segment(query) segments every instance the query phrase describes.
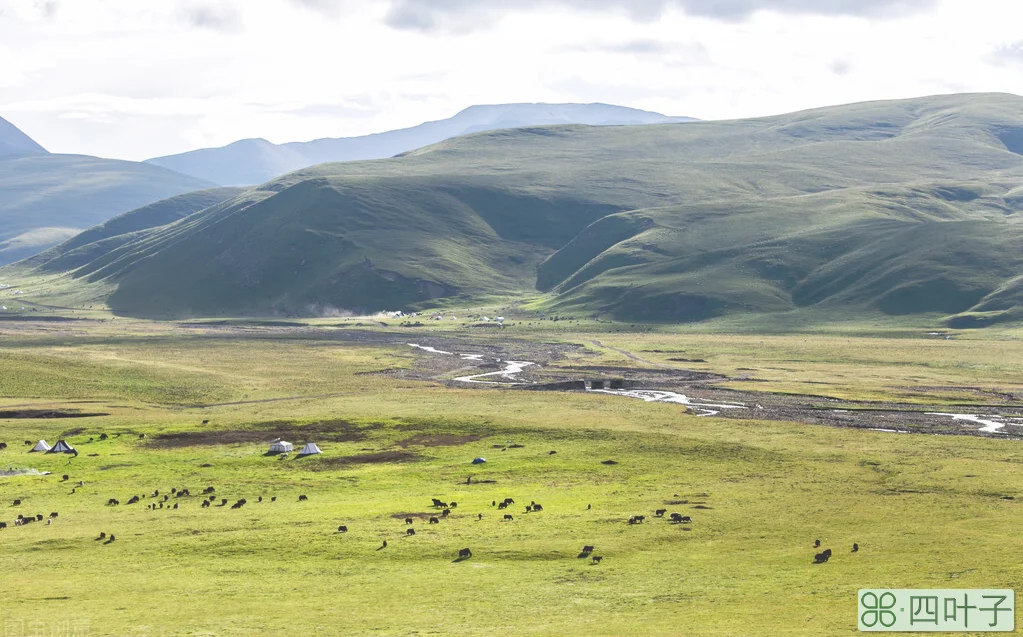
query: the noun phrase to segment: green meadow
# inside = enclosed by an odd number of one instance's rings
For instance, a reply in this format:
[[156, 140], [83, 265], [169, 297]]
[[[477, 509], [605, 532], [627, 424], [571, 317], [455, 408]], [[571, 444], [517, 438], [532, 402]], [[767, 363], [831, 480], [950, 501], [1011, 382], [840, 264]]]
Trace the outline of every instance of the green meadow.
[[[292, 330], [241, 323], [231, 328], [120, 320], [43, 324], [0, 323], [0, 412], [75, 410], [106, 415], [83, 418], [0, 418], [0, 469], [25, 468], [51, 473], [0, 478], [0, 616], [5, 629], [55, 630], [67, 625], [89, 635], [244, 635], [285, 632], [304, 635], [848, 635], [856, 633], [856, 591], [860, 588], [1023, 588], [1023, 486], [1019, 440], [963, 436], [902, 435], [783, 422], [690, 416], [678, 405], [647, 403], [615, 396], [454, 386], [412, 375], [430, 355], [402, 345], [339, 339], [357, 320], [313, 321]], [[744, 334], [741, 329], [632, 328], [618, 323], [521, 321], [499, 334], [433, 324], [412, 332], [386, 320], [371, 329], [412, 339], [443, 335], [485, 345], [506, 338], [585, 345], [553, 365], [664, 366], [757, 377], [754, 390], [867, 400], [983, 404], [1022, 392], [1023, 333], [1009, 329], [928, 338], [919, 330], [856, 326], [804, 333]], [[307, 458], [266, 456], [269, 441], [280, 435], [297, 445], [316, 441], [325, 453]], [[24, 441], [64, 439], [76, 446], [79, 456], [28, 454]], [[60, 513], [52, 524], [12, 525], [18, 514], [48, 514]], [[835, 553], [827, 564], [813, 565], [815, 538]], [[653, 514], [659, 508], [693, 517], [691, 524], [674, 524]], [[431, 504], [432, 498], [458, 503], [445, 518]], [[216, 487], [214, 507], [200, 507], [205, 487]], [[500, 512], [492, 503], [511, 497], [516, 502]], [[599, 565], [579, 553], [593, 544]], [[471, 559], [456, 560], [461, 548], [471, 548]], [[523, 513], [533, 500], [545, 510]], [[162, 498], [184, 487], [188, 496]]]

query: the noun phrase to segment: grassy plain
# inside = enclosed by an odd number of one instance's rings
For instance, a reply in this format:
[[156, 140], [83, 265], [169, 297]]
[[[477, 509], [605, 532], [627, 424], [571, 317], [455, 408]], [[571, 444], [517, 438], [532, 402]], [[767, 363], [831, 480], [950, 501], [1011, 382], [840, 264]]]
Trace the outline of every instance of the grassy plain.
[[[404, 346], [339, 341], [345, 320], [317, 321], [312, 329], [249, 327], [210, 329], [120, 320], [38, 326], [0, 323], [0, 410], [74, 408], [109, 414], [95, 419], [0, 419], [0, 467], [31, 467], [54, 475], [0, 478], [0, 518], [10, 523], [17, 514], [60, 512], [55, 523], [0, 530], [0, 621], [6, 626], [78, 626], [93, 635], [249, 635], [257, 632], [317, 635], [839, 635], [855, 633], [855, 591], [864, 587], [949, 588], [1023, 588], [1023, 545], [1017, 539], [1023, 516], [1020, 441], [956, 436], [899, 435], [780, 422], [689, 417], [677, 407], [603, 395], [456, 388], [395, 374], [425, 356]], [[960, 334], [953, 341], [867, 326], [809, 334], [698, 333], [677, 327], [639, 333], [621, 325], [544, 321], [471, 337], [478, 342], [510, 337], [586, 345], [576, 356], [593, 366], [668, 365], [758, 377], [755, 389], [812, 393], [862, 399], [906, 397], [937, 402], [987, 401], [980, 392], [920, 388], [967, 386], [1002, 394], [1020, 391], [1023, 339], [1014, 330]], [[285, 432], [293, 443], [316, 440], [325, 452], [322, 457], [280, 460], [262, 455], [274, 432]], [[79, 448], [79, 457], [28, 455], [22, 441], [63, 435]], [[176, 510], [122, 504], [134, 494], [168, 493], [173, 486], [192, 490]], [[231, 502], [246, 497], [247, 506], [200, 508], [198, 492], [208, 484]], [[460, 504], [438, 526], [425, 523], [433, 497]], [[651, 515], [658, 507], [694, 516], [692, 525], [672, 525]], [[827, 565], [811, 565], [816, 537], [836, 553]], [[584, 544], [596, 545], [601, 565], [576, 557]], [[507, 523], [490, 502], [514, 497]], [[445, 333], [434, 325], [408, 332], [410, 339]], [[523, 514], [522, 503], [542, 502], [545, 511]], [[414, 538], [405, 536], [407, 514], [416, 516]], [[101, 531], [118, 536], [111, 545], [95, 540]], [[472, 559], [454, 562], [462, 547], [472, 548]], [[625, 523], [635, 513], [648, 516], [641, 526]], [[680, 357], [705, 359], [705, 364], [670, 361]], [[468, 464], [477, 455], [489, 459], [483, 467]], [[445, 326], [451, 335], [465, 337], [467, 330]]]

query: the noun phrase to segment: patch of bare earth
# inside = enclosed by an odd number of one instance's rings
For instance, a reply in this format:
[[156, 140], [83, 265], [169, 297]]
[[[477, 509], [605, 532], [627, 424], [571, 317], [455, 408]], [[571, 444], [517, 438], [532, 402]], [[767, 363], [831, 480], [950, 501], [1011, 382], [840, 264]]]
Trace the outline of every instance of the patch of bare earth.
[[249, 429], [207, 430], [159, 434], [151, 438], [150, 446], [165, 448], [181, 448], [185, 447], [251, 443], [268, 443], [271, 439], [280, 438], [295, 442], [301, 441], [354, 442], [366, 439], [366, 432], [377, 427], [373, 426], [360, 427], [345, 420], [330, 420], [301, 425], [287, 422], [271, 422], [258, 424]]
[[339, 457], [317, 457], [316, 468], [322, 469], [367, 464], [399, 463], [412, 462], [421, 458], [418, 454], [406, 451], [383, 451]]
[[404, 449], [413, 446], [434, 447], [457, 446], [479, 441], [482, 437], [478, 435], [429, 434], [421, 434], [407, 438], [396, 443], [396, 445]]

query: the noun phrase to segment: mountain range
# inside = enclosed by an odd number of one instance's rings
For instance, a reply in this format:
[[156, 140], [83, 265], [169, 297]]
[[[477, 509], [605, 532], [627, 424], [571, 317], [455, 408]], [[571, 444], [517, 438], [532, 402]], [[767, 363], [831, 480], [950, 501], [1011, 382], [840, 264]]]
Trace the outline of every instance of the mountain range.
[[7, 121], [0, 119], [0, 264], [11, 262], [37, 253], [115, 215], [170, 196], [211, 187], [212, 183], [147, 164], [77, 155], [52, 154]]
[[1023, 317], [1023, 98], [1002, 94], [976, 94], [856, 104], [756, 119], [622, 127], [538, 126], [469, 134], [383, 160], [325, 164], [287, 174], [163, 226], [136, 219], [129, 234], [96, 233], [97, 241], [71, 243], [0, 271], [4, 282], [17, 281], [33, 298], [56, 303], [104, 303], [120, 314], [165, 317], [314, 313], [325, 307], [364, 311], [435, 306], [497, 297], [540, 299], [535, 306], [568, 313], [598, 313], [628, 321], [695, 321], [728, 315], [833, 310], [850, 316], [928, 314], [958, 325], [981, 325]]
[[687, 117], [669, 117], [656, 113], [607, 104], [540, 104], [475, 105], [467, 108], [448, 119], [427, 122], [413, 127], [351, 138], [326, 138], [308, 142], [273, 144], [264, 139], [244, 139], [223, 147], [204, 149], [146, 160], [153, 164], [222, 185], [257, 185], [284, 174], [321, 163], [385, 158], [461, 135], [490, 130], [542, 125], [571, 124], [600, 125], [629, 125], [696, 121]]

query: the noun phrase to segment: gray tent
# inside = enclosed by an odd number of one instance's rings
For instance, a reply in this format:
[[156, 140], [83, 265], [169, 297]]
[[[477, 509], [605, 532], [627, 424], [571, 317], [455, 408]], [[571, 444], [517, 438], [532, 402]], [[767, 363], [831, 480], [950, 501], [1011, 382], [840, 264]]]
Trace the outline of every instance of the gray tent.
[[310, 442], [305, 445], [298, 455], [302, 456], [318, 454], [322, 453], [319, 447], [314, 443]]
[[39, 440], [36, 444], [29, 452], [48, 452], [51, 450], [51, 446], [44, 440]]
[[290, 453], [294, 450], [293, 444], [282, 440], [280, 440], [273, 443], [269, 450], [269, 454]]
[[67, 442], [63, 440], [59, 440], [47, 453], [73, 453], [75, 452], [74, 448], [70, 446]]

